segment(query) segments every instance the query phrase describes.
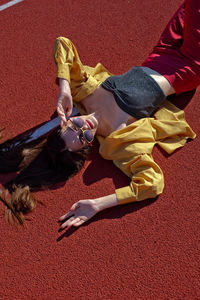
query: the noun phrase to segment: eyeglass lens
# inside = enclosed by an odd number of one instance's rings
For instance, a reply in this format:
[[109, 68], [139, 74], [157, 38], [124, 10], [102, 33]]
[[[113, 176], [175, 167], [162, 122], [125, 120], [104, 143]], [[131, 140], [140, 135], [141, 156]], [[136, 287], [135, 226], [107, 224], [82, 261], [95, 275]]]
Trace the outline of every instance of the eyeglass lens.
[[[83, 133], [83, 135], [88, 143], [90, 143], [93, 139], [93, 135], [91, 131], [89, 130], [84, 130]], [[84, 125], [84, 121], [82, 119], [78, 118], [73, 118], [72, 121], [74, 125], [81, 129], [83, 126]]]
[[79, 128], [82, 128], [84, 124], [84, 121], [82, 119], [78, 118], [73, 118], [72, 120], [73, 124]]

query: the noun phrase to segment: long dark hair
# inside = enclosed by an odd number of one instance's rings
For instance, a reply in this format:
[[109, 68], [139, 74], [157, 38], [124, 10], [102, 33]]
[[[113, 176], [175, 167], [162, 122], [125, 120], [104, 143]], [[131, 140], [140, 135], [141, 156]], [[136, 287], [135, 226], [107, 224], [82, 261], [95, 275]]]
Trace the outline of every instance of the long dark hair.
[[77, 173], [82, 168], [89, 153], [89, 148], [85, 148], [77, 152], [72, 152], [67, 150], [61, 151], [65, 145], [60, 135], [60, 129], [58, 128], [45, 137], [42, 137], [27, 144], [28, 135], [20, 135], [6, 141], [0, 145], [0, 174], [4, 173], [16, 172], [18, 173], [14, 179], [4, 184], [4, 190], [0, 190], [0, 200], [6, 205], [5, 214], [6, 220], [10, 223], [24, 223], [24, 214], [34, 209], [37, 203], [36, 199], [32, 196], [31, 191], [48, 188], [60, 182], [65, 181]]

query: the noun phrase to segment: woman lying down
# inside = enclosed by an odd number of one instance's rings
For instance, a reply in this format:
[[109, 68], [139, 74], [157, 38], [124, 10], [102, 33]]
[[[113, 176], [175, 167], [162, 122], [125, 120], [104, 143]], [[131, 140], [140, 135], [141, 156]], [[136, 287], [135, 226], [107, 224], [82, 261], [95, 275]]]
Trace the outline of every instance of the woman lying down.
[[[15, 222], [23, 224], [24, 220], [24, 214], [34, 209], [37, 201], [32, 196], [31, 191], [48, 188], [53, 185], [66, 180], [77, 173], [82, 167], [96, 135], [99, 142], [99, 153], [105, 159], [110, 160], [130, 178], [130, 185], [115, 190], [112, 194], [95, 199], [80, 200], [73, 205], [69, 211], [60, 218], [61, 229], [81, 225], [106, 208], [156, 197], [163, 192], [164, 184], [163, 172], [152, 156], [153, 147], [157, 144], [170, 154], [185, 144], [188, 138], [195, 139], [195, 134], [185, 120], [184, 112], [173, 105], [165, 97], [176, 92], [176, 81], [173, 85], [164, 76], [145, 65], [131, 68], [127, 73], [116, 76], [111, 75], [100, 63], [94, 68], [83, 65], [80, 60], [74, 44], [68, 39], [61, 37], [56, 40], [54, 52], [54, 57], [57, 68], [57, 81], [60, 91], [57, 103], [57, 111], [60, 118], [60, 126], [50, 133], [28, 142], [28, 136], [20, 136], [0, 144], [0, 173], [6, 173], [18, 171], [16, 178], [5, 185], [6, 190], [2, 192], [1, 197], [6, 206], [6, 219], [11, 223]], [[74, 117], [70, 117], [74, 101], [82, 115]]]

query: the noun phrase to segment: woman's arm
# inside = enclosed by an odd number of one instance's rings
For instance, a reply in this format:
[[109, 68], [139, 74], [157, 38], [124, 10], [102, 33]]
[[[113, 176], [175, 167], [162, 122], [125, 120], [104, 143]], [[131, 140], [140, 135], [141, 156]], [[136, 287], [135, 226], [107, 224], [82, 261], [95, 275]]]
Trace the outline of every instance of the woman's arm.
[[[125, 130], [117, 131], [115, 136], [114, 134], [104, 141], [104, 143], [100, 150], [100, 154], [106, 159], [114, 159], [115, 165], [121, 169], [126, 174], [132, 178], [129, 186], [116, 189], [117, 193], [95, 199], [81, 200], [77, 202], [71, 207], [70, 212], [60, 218], [61, 228], [75, 226], [79, 226], [91, 218], [97, 213], [107, 208], [131, 202], [141, 201], [149, 198], [153, 198], [162, 193], [164, 186], [164, 177], [161, 169], [153, 159], [151, 154], [154, 144], [156, 143], [169, 154], [170, 154], [185, 144], [188, 138], [195, 139], [195, 134], [185, 120], [184, 112], [180, 110], [167, 101], [163, 108], [156, 112], [155, 118], [144, 119], [127, 127], [127, 137], [125, 138]], [[124, 146], [125, 139], [127, 140], [127, 147]], [[138, 154], [142, 151], [147, 153]], [[121, 131], [122, 136], [119, 135]], [[121, 143], [118, 141], [122, 139]], [[130, 154], [130, 160], [128, 157]]]
[[115, 206], [119, 204], [117, 199], [116, 194], [111, 194], [106, 196], [94, 199], [82, 200], [79, 201], [73, 204], [69, 212], [61, 217], [60, 218], [59, 220], [61, 224], [61, 229], [68, 228], [72, 226], [78, 227], [90, 219], [99, 212], [107, 208]]
[[75, 47], [69, 39], [62, 37], [57, 38], [55, 43], [54, 50], [53, 58], [57, 68], [56, 75], [56, 81], [59, 85], [60, 91], [57, 103], [57, 111], [61, 121], [61, 127], [66, 124], [67, 120], [66, 121], [66, 112], [68, 117], [72, 114], [73, 102], [71, 90], [71, 80], [73, 79], [74, 81], [81, 82], [85, 80], [84, 73], [82, 70], [82, 65]]
[[59, 85], [60, 91], [56, 107], [57, 107], [57, 112], [60, 118], [61, 122], [61, 127], [67, 123], [66, 116], [66, 112], [68, 117], [69, 116], [70, 116], [72, 112], [73, 106], [73, 100], [72, 98], [70, 86], [68, 80], [67, 80], [63, 78], [59, 78]]

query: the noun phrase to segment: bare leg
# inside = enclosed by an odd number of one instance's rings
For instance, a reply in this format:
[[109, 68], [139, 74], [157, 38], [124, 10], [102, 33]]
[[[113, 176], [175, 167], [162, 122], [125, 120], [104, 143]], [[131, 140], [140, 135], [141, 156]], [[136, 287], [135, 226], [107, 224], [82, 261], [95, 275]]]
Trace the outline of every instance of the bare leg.
[[143, 65], [142, 69], [155, 80], [162, 90], [166, 97], [170, 95], [175, 93], [175, 91], [174, 89], [168, 80], [163, 76], [157, 72], [147, 67], [144, 67]]

